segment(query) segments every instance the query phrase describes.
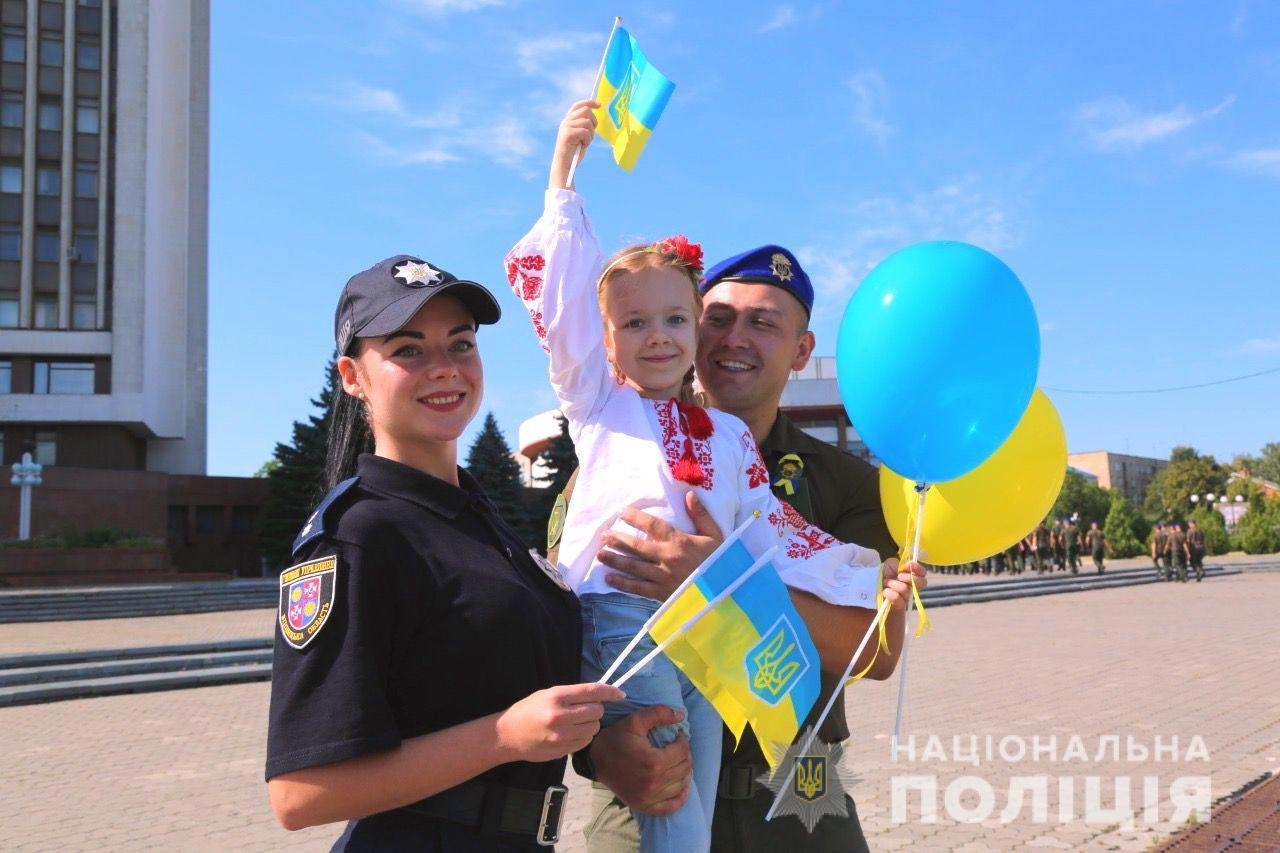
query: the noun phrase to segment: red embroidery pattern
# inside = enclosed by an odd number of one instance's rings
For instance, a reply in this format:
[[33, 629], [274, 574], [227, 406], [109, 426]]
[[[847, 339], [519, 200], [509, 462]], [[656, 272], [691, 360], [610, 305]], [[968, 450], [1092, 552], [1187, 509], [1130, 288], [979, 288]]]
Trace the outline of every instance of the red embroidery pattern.
[[746, 471], [749, 489], [755, 489], [768, 482], [768, 473], [757, 445], [749, 431], [743, 433], [742, 442], [748, 455], [749, 463]]
[[702, 487], [709, 491], [713, 489], [714, 475], [710, 440], [686, 437], [680, 427], [679, 417], [675, 400], [662, 401], [652, 400], [661, 430], [661, 439], [668, 469], [672, 472], [681, 458], [686, 440], [691, 441], [694, 455], [702, 469], [704, 481]]
[[769, 521], [786, 541], [786, 555], [792, 559], [806, 559], [818, 552], [839, 544], [839, 540], [811, 525], [789, 504], [781, 502], [780, 507], [768, 516]]
[[543, 278], [538, 275], [533, 275], [529, 271], [542, 271], [545, 266], [545, 258], [538, 253], [518, 257], [508, 256], [506, 267], [509, 283], [515, 293], [526, 302], [537, 299], [541, 293]]
[[547, 336], [547, 330], [544, 323], [543, 315], [541, 311], [535, 311], [531, 313], [532, 326], [544, 352], [550, 353], [550, 349], [546, 340]]

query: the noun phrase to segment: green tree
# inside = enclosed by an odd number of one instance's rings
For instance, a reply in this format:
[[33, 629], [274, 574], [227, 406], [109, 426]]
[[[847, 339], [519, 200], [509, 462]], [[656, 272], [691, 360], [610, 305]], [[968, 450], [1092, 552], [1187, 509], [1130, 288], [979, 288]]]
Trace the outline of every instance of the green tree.
[[1242, 549], [1248, 554], [1265, 554], [1280, 551], [1280, 501], [1265, 498], [1260, 494], [1256, 494], [1249, 499], [1249, 509], [1240, 521], [1240, 536]]
[[1137, 556], [1147, 552], [1140, 537], [1136, 533], [1135, 528], [1141, 518], [1133, 504], [1121, 495], [1119, 489], [1111, 490], [1109, 507], [1103, 527], [1104, 535], [1116, 558]]
[[1230, 544], [1223, 515], [1215, 509], [1205, 506], [1199, 506], [1190, 513], [1189, 519], [1194, 519], [1204, 534], [1206, 550], [1209, 555], [1218, 555], [1227, 553], [1230, 549]]
[[290, 444], [278, 443], [272, 457], [261, 468], [258, 475], [266, 478], [269, 484], [269, 493], [263, 509], [259, 540], [263, 555], [271, 566], [281, 568], [289, 563], [293, 541], [321, 496], [330, 419], [336, 394], [341, 392], [335, 354], [326, 368], [327, 381], [319, 396], [310, 402], [316, 410], [303, 421], [295, 421], [292, 428], [292, 440]]
[[491, 411], [486, 416], [483, 426], [470, 448], [466, 459], [466, 468], [497, 507], [504, 520], [531, 546], [538, 546], [545, 537], [536, 530], [537, 526], [526, 507], [520, 468]]
[[1212, 455], [1201, 455], [1192, 447], [1176, 447], [1172, 451], [1170, 465], [1158, 473], [1147, 489], [1145, 504], [1148, 511], [1160, 518], [1173, 519], [1185, 518], [1194, 507], [1190, 495], [1224, 494], [1229, 472], [1226, 467], [1218, 464]]
[[1111, 499], [1106, 491], [1080, 474], [1068, 470], [1058, 497], [1049, 514], [1056, 518], [1067, 518], [1077, 514], [1080, 528], [1086, 530], [1091, 522], [1096, 521], [1102, 524], [1110, 509]]
[[1248, 470], [1250, 474], [1273, 482], [1280, 483], [1280, 443], [1272, 442], [1264, 445], [1259, 456], [1244, 455], [1236, 457], [1232, 465], [1235, 470]]

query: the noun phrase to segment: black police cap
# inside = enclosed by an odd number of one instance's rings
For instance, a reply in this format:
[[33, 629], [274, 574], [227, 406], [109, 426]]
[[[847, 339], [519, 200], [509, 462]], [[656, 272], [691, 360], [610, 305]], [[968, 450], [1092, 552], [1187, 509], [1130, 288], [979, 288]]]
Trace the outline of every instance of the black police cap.
[[379, 337], [393, 333], [408, 323], [430, 298], [445, 291], [460, 300], [470, 311], [478, 324], [495, 324], [501, 316], [500, 307], [491, 292], [475, 281], [463, 280], [414, 256], [402, 254], [388, 258], [351, 277], [344, 287], [335, 315], [335, 338], [339, 353], [344, 355], [357, 337]]

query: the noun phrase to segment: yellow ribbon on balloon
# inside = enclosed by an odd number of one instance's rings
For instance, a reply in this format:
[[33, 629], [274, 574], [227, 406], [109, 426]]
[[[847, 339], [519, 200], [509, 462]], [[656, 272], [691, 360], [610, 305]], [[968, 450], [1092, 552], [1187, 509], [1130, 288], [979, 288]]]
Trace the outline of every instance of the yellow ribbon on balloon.
[[[975, 561], [1005, 550], [1034, 529], [1050, 510], [1059, 493], [1065, 476], [1067, 456], [1065, 431], [1057, 411], [1043, 390], [1036, 389], [1026, 411], [1008, 439], [981, 465], [964, 476], [946, 482], [930, 484], [920, 535], [920, 561], [936, 565], [952, 565]], [[918, 497], [914, 484], [882, 464], [879, 483], [883, 509], [890, 531], [911, 531]]]

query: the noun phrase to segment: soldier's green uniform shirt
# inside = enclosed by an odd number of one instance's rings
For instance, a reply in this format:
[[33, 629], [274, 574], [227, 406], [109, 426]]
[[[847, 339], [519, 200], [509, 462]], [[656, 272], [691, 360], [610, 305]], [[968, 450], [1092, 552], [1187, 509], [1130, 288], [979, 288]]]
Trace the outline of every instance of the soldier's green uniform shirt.
[[[777, 461], [786, 454], [796, 454], [804, 461], [803, 474], [791, 495], [779, 484], [773, 488], [779, 499], [791, 503], [808, 521], [841, 540], [875, 548], [883, 560], [898, 556], [898, 546], [886, 526], [880, 502], [877, 470], [865, 461], [805, 434], [781, 413], [760, 447], [774, 484], [782, 478]], [[712, 850], [770, 853], [781, 850], [796, 853], [804, 851], [864, 851], [867, 845], [851, 802], [849, 818], [822, 817], [811, 834], [795, 817], [782, 817], [767, 823], [764, 819], [774, 795], [754, 781], [768, 766], [749, 726], [735, 752], [732, 734], [725, 728], [721, 775], [712, 830]], [[626, 808], [598, 784], [593, 790], [592, 822], [588, 827], [588, 849], [594, 852], [639, 850], [638, 834]], [[829, 744], [849, 738], [842, 694], [818, 735]], [[823, 673], [823, 691], [806, 721], [814, 722], [835, 686], [838, 674]]]

